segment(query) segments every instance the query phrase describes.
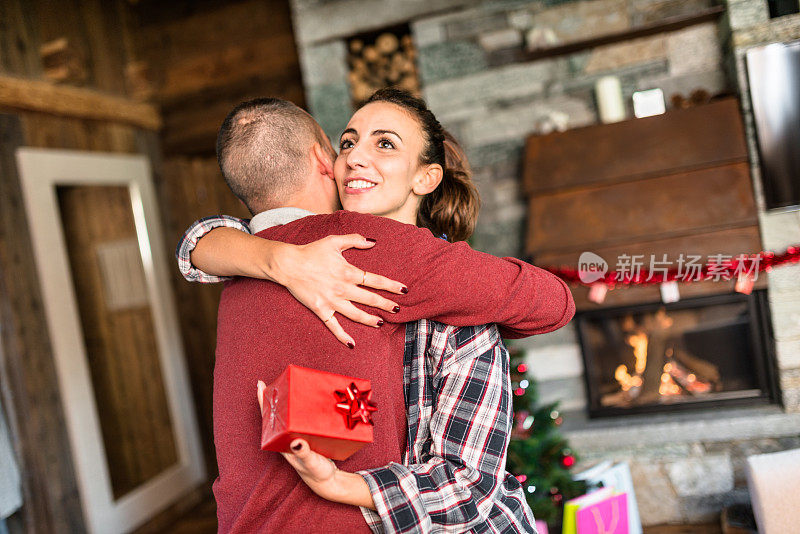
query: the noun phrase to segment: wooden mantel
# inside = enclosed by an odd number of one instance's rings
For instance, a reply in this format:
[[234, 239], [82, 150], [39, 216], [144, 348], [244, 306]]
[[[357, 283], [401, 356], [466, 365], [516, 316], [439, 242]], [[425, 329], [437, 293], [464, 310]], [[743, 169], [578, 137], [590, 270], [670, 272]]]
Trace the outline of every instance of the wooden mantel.
[[61, 116], [123, 123], [149, 130], [159, 130], [162, 126], [161, 116], [157, 108], [151, 104], [133, 101], [122, 97], [101, 93], [93, 90], [59, 85], [43, 81], [22, 79], [0, 75], [0, 108], [43, 112]]
[[[745, 139], [738, 99], [724, 98], [711, 103], [656, 116], [608, 124], [599, 124], [527, 139], [524, 172], [524, 188], [529, 200], [528, 232], [525, 250], [539, 266], [576, 266], [581, 252], [590, 251], [609, 261], [609, 270], [615, 271], [615, 260], [622, 255], [641, 255], [648, 263], [652, 254], [658, 262], [666, 253], [668, 261], [676, 261], [681, 254], [701, 255], [704, 264], [712, 254], [738, 255], [762, 250]], [[637, 286], [608, 292], [603, 307], [661, 300], [657, 286]], [[680, 284], [681, 295], [685, 297], [733, 291], [733, 281]], [[587, 299], [588, 288], [581, 286], [572, 290], [579, 310], [599, 307]], [[763, 286], [765, 276], [758, 276], [757, 287]]]

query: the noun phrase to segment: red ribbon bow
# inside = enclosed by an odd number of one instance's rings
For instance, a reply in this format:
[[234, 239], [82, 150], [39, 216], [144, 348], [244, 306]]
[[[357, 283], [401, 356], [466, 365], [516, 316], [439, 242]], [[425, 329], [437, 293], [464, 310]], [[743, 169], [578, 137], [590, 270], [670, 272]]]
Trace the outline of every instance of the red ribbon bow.
[[371, 390], [359, 391], [355, 383], [351, 383], [345, 391], [337, 390], [334, 393], [337, 398], [336, 410], [345, 415], [345, 421], [348, 429], [352, 429], [360, 422], [367, 424], [374, 425], [372, 418], [372, 412], [376, 411], [377, 407], [375, 403], [371, 401]]

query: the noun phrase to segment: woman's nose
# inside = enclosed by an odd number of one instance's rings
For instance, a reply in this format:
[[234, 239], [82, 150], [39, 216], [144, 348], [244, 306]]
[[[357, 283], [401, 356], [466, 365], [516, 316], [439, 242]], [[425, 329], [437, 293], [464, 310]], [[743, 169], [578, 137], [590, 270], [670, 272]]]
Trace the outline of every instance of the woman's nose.
[[367, 160], [365, 152], [361, 143], [356, 143], [349, 151], [347, 155], [347, 164], [352, 168], [361, 167], [366, 166], [366, 160]]

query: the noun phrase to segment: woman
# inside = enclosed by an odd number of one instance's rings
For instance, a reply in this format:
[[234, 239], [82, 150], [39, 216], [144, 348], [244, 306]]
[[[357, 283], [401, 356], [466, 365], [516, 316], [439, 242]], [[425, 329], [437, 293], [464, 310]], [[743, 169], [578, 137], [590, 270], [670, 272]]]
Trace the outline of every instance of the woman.
[[[403, 465], [396, 464], [355, 474], [338, 471], [333, 463], [309, 450], [305, 441], [296, 440], [286, 458], [315, 493], [332, 501], [378, 510], [380, 516], [369, 519], [374, 526], [381, 523], [387, 530], [428, 531], [434, 523], [454, 531], [489, 529], [533, 532], [533, 519], [517, 479], [504, 472], [505, 452], [511, 428], [511, 409], [507, 354], [495, 327], [456, 328], [424, 320], [407, 326], [406, 401], [410, 428], [407, 454]], [[467, 238], [472, 232], [479, 202], [460, 148], [444, 131], [422, 101], [398, 90], [380, 90], [353, 116], [341, 138], [340, 151], [334, 165], [334, 173], [343, 207], [426, 227], [455, 241]], [[573, 308], [570, 300], [562, 320], [546, 331], [561, 327], [571, 316]]]

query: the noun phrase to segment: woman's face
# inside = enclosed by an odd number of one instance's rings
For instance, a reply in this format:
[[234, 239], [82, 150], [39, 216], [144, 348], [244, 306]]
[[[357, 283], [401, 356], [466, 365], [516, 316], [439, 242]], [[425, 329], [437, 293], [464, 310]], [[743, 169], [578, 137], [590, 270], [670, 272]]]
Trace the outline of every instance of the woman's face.
[[414, 225], [421, 196], [435, 189], [438, 181], [431, 188], [430, 179], [431, 167], [442, 168], [437, 165], [420, 165], [420, 155], [424, 145], [423, 132], [418, 122], [407, 112], [397, 105], [384, 102], [374, 102], [363, 107], [353, 115], [341, 137], [340, 150], [334, 165], [334, 173], [342, 205], [346, 210], [383, 216]]

